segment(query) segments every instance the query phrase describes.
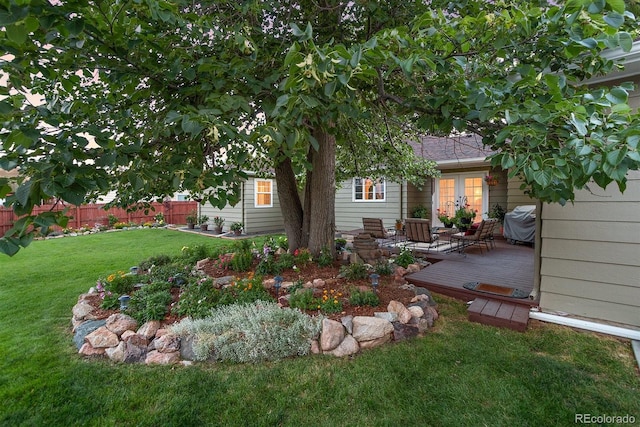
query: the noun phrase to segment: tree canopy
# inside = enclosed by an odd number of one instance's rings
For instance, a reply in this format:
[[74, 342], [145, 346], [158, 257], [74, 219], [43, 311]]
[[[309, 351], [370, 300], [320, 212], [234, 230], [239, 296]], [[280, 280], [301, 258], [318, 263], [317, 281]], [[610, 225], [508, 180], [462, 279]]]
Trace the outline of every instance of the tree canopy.
[[20, 168], [17, 192], [10, 194], [9, 179], [0, 178], [0, 196], [22, 217], [0, 241], [0, 251], [11, 255], [28, 244], [35, 231], [65, 222], [61, 214], [30, 215], [33, 207], [52, 197], [77, 205], [114, 189], [119, 194], [116, 203], [124, 206], [139, 205], [185, 189], [218, 207], [239, 202], [239, 184], [249, 170], [275, 174], [291, 247], [307, 246], [315, 253], [333, 241], [335, 180], [353, 176], [379, 176], [418, 183], [436, 172], [432, 163], [415, 157], [407, 141], [424, 132], [440, 135], [471, 131], [483, 136], [483, 142], [497, 151], [490, 161], [522, 177], [533, 195], [545, 201], [564, 202], [593, 179], [602, 188], [614, 181], [624, 190], [627, 170], [639, 168], [640, 121], [628, 105], [629, 83], [611, 88], [587, 87], [584, 79], [610, 72], [615, 65], [601, 56], [603, 49], [632, 48], [635, 19], [622, 0], [572, 0], [560, 6], [526, 2], [464, 0], [456, 2], [389, 1], [206, 1], [166, 0], [84, 1], [11, 0], [0, 7], [3, 83], [0, 87], [1, 150], [0, 169]]

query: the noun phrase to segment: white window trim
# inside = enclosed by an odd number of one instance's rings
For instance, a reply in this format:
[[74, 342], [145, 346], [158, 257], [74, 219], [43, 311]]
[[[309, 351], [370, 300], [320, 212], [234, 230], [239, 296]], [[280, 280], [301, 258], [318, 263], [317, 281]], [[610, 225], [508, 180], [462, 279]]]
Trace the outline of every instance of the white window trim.
[[[273, 179], [264, 179], [254, 178], [254, 208], [269, 208], [273, 207]], [[258, 204], [258, 194], [267, 194], [266, 192], [260, 193], [258, 191], [258, 182], [270, 182], [270, 191], [269, 193], [271, 197], [270, 198], [271, 203], [269, 205], [263, 204]]]
[[[456, 185], [455, 194], [456, 192], [456, 200], [460, 195], [463, 185], [461, 184], [465, 178], [471, 177], [474, 178], [488, 174], [490, 171], [475, 171], [473, 172], [443, 173], [440, 177], [435, 179], [434, 189], [432, 199], [432, 224], [440, 226], [442, 225], [437, 216], [437, 212], [439, 197], [439, 179], [455, 179]], [[475, 220], [486, 219], [485, 213], [489, 210], [488, 204], [489, 200], [489, 187], [483, 179], [482, 188], [483, 188], [482, 195], [482, 212], [479, 212]]]
[[[382, 178], [378, 179], [382, 181], [383, 189], [382, 188], [383, 194], [383, 199], [373, 199], [369, 200], [365, 199], [356, 199], [356, 180], [359, 179], [363, 180], [372, 178], [365, 178], [357, 177], [352, 179], [352, 201], [358, 203], [373, 203], [386, 202], [386, 179]], [[375, 182], [377, 180], [371, 180]]]

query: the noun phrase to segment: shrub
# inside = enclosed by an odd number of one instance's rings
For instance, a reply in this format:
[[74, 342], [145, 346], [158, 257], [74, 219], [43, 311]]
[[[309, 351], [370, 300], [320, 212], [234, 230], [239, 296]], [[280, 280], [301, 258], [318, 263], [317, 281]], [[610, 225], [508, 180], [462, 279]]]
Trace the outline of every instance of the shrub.
[[313, 289], [297, 289], [296, 291], [290, 290], [291, 294], [289, 299], [289, 303], [290, 307], [299, 309], [304, 310], [313, 310], [317, 309], [318, 304], [317, 300], [313, 295]]
[[353, 280], [366, 279], [368, 275], [367, 267], [362, 263], [355, 263], [340, 267], [340, 274], [349, 280]]
[[148, 274], [149, 280], [152, 282], [170, 282], [174, 277], [179, 276], [185, 277], [189, 275], [190, 271], [190, 266], [181, 263], [174, 262], [164, 265], [156, 266], [151, 269]]
[[390, 263], [383, 261], [378, 261], [374, 266], [374, 272], [382, 276], [387, 275], [387, 276], [393, 274], [393, 268]]
[[231, 261], [231, 266], [234, 271], [238, 272], [242, 272], [246, 271], [250, 269], [253, 263], [253, 255], [251, 250], [246, 250], [242, 249], [242, 250], [235, 252]]
[[262, 277], [257, 275], [253, 277], [250, 275], [251, 277], [239, 280], [223, 290], [219, 304], [221, 305], [225, 305], [237, 303], [252, 303], [259, 300], [266, 301], [274, 300], [269, 293], [264, 287], [262, 283]]
[[222, 291], [213, 287], [213, 280], [210, 278], [204, 278], [197, 281], [189, 283], [183, 290], [180, 295], [180, 299], [177, 306], [173, 310], [178, 316], [188, 316], [194, 318], [202, 318], [208, 316], [213, 308], [219, 305]]
[[171, 327], [172, 332], [184, 338], [193, 336], [195, 359], [202, 361], [210, 359], [238, 362], [257, 362], [280, 359], [291, 356], [308, 354], [311, 340], [316, 338], [320, 331], [320, 320], [293, 309], [281, 308], [274, 302], [258, 302], [251, 304], [236, 304], [216, 309], [205, 319], [186, 319]]
[[375, 307], [380, 304], [380, 300], [377, 294], [372, 291], [364, 291], [357, 289], [351, 289], [350, 294], [349, 303], [353, 306], [370, 306]]
[[98, 279], [96, 283], [96, 290], [100, 293], [102, 297], [111, 295], [115, 295], [117, 297], [124, 294], [129, 294], [134, 290], [134, 285], [138, 280], [137, 276], [127, 274], [120, 270], [119, 272], [111, 274], [105, 278]]
[[280, 271], [286, 270], [292, 268], [295, 264], [295, 258], [292, 254], [288, 253], [284, 253], [279, 256], [277, 262], [278, 267]]
[[187, 263], [194, 264], [198, 261], [204, 259], [209, 258], [211, 252], [210, 248], [206, 245], [202, 244], [198, 244], [191, 247], [186, 246], [182, 248], [182, 256]]
[[138, 266], [140, 270], [147, 271], [153, 266], [160, 266], [165, 265], [171, 263], [173, 259], [171, 256], [162, 254], [162, 255], [153, 256], [146, 259], [140, 262]]
[[304, 266], [311, 262], [312, 261], [312, 257], [310, 251], [306, 248], [299, 248], [294, 251], [294, 254], [296, 265], [300, 266]]
[[331, 252], [329, 248], [325, 246], [321, 250], [320, 254], [316, 260], [319, 266], [324, 267], [325, 267], [329, 266], [333, 264], [334, 259]]
[[415, 258], [411, 250], [405, 247], [406, 248], [402, 248], [399, 254], [396, 258], [394, 262], [399, 266], [400, 266], [406, 269], [409, 264], [413, 264], [415, 262]]
[[339, 292], [334, 289], [329, 290], [325, 289], [322, 295], [318, 301], [317, 308], [325, 313], [332, 313], [341, 312], [343, 309], [343, 307], [341, 299], [343, 295]]
[[110, 227], [114, 227], [114, 226], [119, 220], [117, 216], [113, 214], [108, 214], [108, 223]]
[[141, 324], [153, 320], [162, 320], [168, 312], [168, 306], [172, 300], [170, 292], [171, 284], [164, 282], [154, 282], [143, 287], [133, 294], [129, 303], [128, 313]]

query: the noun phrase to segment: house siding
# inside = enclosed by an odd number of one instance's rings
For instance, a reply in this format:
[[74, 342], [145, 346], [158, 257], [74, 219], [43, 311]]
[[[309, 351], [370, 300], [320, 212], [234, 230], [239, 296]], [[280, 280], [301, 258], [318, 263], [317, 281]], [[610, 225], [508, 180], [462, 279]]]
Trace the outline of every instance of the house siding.
[[242, 188], [241, 201], [235, 206], [227, 206], [221, 210], [208, 204], [201, 207], [201, 213], [210, 217], [209, 223], [212, 223], [213, 216], [222, 216], [225, 220], [223, 230], [227, 232], [233, 222], [240, 222], [244, 223], [244, 232], [253, 234], [257, 233], [280, 232], [284, 230], [284, 223], [277, 194], [277, 188], [276, 181], [272, 179], [272, 207], [255, 207], [254, 195], [256, 178], [250, 178], [243, 183]]
[[336, 229], [339, 231], [347, 231], [359, 229], [363, 228], [362, 217], [368, 217], [381, 218], [385, 227], [390, 228], [394, 226], [395, 220], [402, 217], [401, 207], [404, 189], [402, 184], [387, 181], [385, 201], [353, 201], [353, 180], [346, 180], [336, 192], [335, 203], [335, 209]]
[[604, 190], [594, 185], [591, 189], [578, 191], [574, 203], [563, 206], [555, 204], [543, 204], [542, 211], [540, 274], [541, 306], [545, 311], [560, 312], [640, 327], [640, 216], [640, 171], [629, 172], [627, 189], [622, 195], [614, 183]]

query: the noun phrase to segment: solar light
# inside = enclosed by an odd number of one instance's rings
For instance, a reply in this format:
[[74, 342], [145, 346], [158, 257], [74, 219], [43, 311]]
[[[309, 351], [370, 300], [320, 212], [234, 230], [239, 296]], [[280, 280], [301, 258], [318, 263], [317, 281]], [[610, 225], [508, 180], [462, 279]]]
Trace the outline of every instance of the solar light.
[[128, 304], [130, 300], [130, 296], [128, 295], [123, 295], [118, 298], [118, 299], [120, 302], [120, 310], [123, 311], [127, 309], [128, 308]]
[[377, 288], [379, 284], [379, 281], [380, 275], [375, 273], [369, 276], [371, 280], [372, 287], [375, 293], [377, 293]]
[[283, 279], [283, 277], [279, 275], [274, 277], [275, 284], [274, 285], [276, 292], [276, 297], [277, 299], [279, 295], [279, 291], [281, 287]]

